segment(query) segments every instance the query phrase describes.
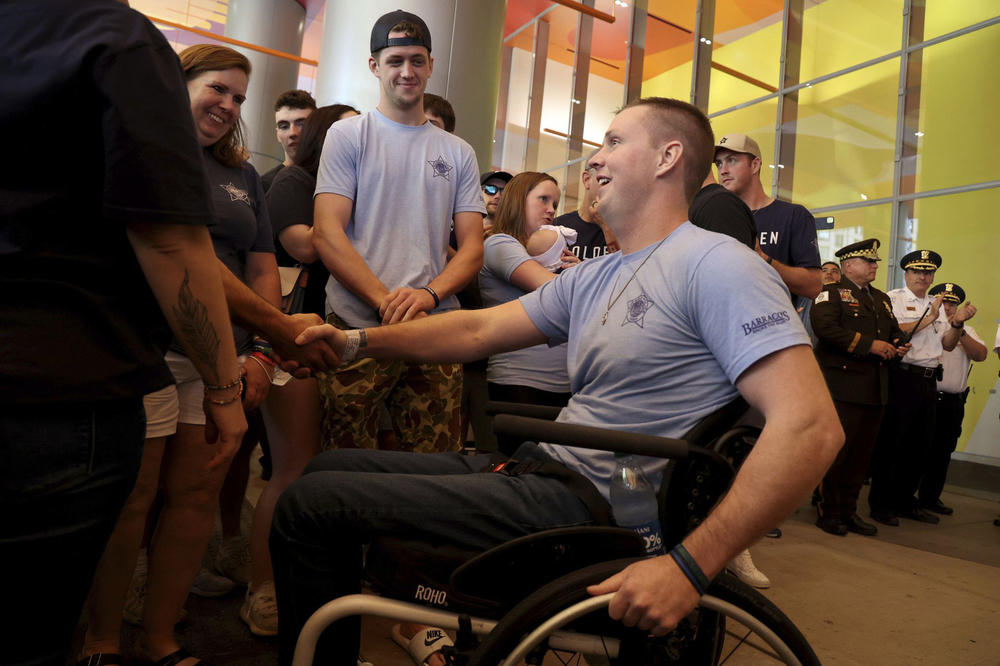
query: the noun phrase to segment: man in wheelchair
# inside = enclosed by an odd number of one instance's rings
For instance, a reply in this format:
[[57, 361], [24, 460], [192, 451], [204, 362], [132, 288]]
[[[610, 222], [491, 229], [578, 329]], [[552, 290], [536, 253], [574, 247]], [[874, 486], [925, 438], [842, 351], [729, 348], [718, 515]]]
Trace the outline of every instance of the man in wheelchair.
[[[566, 342], [573, 396], [557, 421], [677, 438], [682, 437], [695, 423], [741, 395], [767, 419], [765, 427], [726, 496], [681, 545], [686, 573], [672, 554], [643, 560], [588, 589], [593, 594], [615, 593], [608, 610], [612, 618], [656, 636], [666, 634], [697, 605], [699, 581], [716, 576], [730, 559], [785, 518], [817, 483], [843, 443], [842, 431], [804, 330], [779, 275], [745, 247], [728, 237], [695, 228], [687, 219], [688, 204], [710, 169], [715, 144], [709, 120], [695, 107], [675, 100], [651, 98], [634, 101], [617, 114], [589, 165], [595, 169], [601, 215], [619, 239], [621, 252], [577, 266], [522, 299], [486, 310], [454, 312], [367, 330], [340, 331], [328, 325], [307, 330], [300, 342], [326, 336], [345, 362], [359, 355], [430, 362], [466, 361], [545, 342]], [[362, 546], [378, 536], [412, 537], [481, 551], [540, 530], [605, 522], [614, 457], [610, 452], [528, 442], [513, 456], [555, 463], [565, 475], [490, 473], [486, 460], [455, 454], [418, 454], [363, 450], [334, 450], [319, 456], [283, 495], [276, 510], [271, 538], [280, 616], [281, 662], [289, 664], [299, 630], [311, 613], [328, 600], [360, 591]], [[319, 643], [316, 664], [355, 664], [360, 621], [337, 621]], [[667, 461], [659, 458], [641, 458], [646, 477], [658, 486]]]

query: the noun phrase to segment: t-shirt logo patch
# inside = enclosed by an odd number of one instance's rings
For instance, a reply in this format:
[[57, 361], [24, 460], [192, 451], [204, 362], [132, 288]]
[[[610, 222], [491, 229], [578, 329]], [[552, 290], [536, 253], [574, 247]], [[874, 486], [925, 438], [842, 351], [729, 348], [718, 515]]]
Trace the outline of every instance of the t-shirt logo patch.
[[235, 186], [231, 181], [226, 185], [220, 185], [220, 187], [230, 195], [232, 201], [241, 201], [250, 206], [250, 200], [247, 192]]
[[641, 294], [627, 302], [627, 311], [626, 316], [620, 326], [624, 326], [629, 323], [634, 323], [644, 329], [644, 316], [655, 303], [644, 293]]
[[428, 161], [428, 163], [432, 169], [432, 178], [441, 177], [450, 182], [450, 175], [454, 168], [446, 162], [444, 158], [440, 155], [434, 160]]
[[741, 325], [745, 336], [758, 333], [772, 327], [783, 325], [790, 321], [791, 318], [788, 311], [780, 311], [755, 318]]

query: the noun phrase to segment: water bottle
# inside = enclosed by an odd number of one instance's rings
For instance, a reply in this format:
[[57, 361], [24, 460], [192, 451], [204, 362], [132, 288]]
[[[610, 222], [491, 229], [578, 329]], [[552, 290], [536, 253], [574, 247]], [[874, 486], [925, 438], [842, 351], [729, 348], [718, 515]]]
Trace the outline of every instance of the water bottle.
[[658, 504], [655, 491], [632, 455], [615, 453], [616, 467], [610, 485], [610, 498], [613, 517], [618, 526], [634, 530], [643, 538], [647, 557], [665, 554], [661, 527], [658, 516]]

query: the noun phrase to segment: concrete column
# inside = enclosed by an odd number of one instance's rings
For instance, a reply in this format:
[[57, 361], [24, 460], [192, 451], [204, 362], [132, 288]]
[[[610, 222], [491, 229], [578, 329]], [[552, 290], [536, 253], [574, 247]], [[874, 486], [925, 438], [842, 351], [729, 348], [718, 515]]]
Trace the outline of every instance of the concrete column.
[[[506, 9], [504, 0], [409, 0], [402, 8], [421, 17], [431, 31], [434, 66], [426, 91], [447, 98], [456, 112], [456, 133], [471, 144], [476, 152], [480, 171], [488, 170], [492, 159], [496, 111], [501, 65], [501, 43]], [[378, 17], [401, 7], [399, 0], [368, 0], [364, 2], [337, 3], [336, 12], [327, 11], [317, 73], [316, 94], [319, 105], [339, 103], [351, 104], [363, 112], [373, 110], [378, 102], [378, 85], [368, 68], [371, 29]]]
[[[279, 94], [298, 87], [299, 63], [253, 50], [239, 48], [241, 52], [249, 58], [253, 69], [246, 100], [240, 112], [248, 131], [247, 142], [252, 154], [250, 161], [262, 174], [284, 160], [284, 153], [275, 136], [273, 104]], [[225, 29], [225, 36], [294, 55], [300, 55], [305, 22], [305, 8], [295, 0], [230, 0]]]

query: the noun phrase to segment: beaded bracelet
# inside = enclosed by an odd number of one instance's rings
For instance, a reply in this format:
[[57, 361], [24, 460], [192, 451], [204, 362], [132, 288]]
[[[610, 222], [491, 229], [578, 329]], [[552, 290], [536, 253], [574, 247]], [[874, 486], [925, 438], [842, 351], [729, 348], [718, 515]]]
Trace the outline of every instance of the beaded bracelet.
[[670, 552], [669, 554], [700, 596], [705, 594], [710, 582], [698, 564], [682, 544], [677, 544]]
[[231, 404], [239, 400], [242, 396], [242, 390], [235, 393], [232, 398], [225, 400], [217, 400], [210, 397], [206, 395], [204, 398], [214, 405], [223, 406]]
[[225, 390], [229, 389], [234, 388], [240, 384], [242, 377], [238, 376], [236, 379], [229, 383], [224, 385], [214, 385], [206, 383], [205, 382], [204, 387], [205, 391], [214, 391]]

